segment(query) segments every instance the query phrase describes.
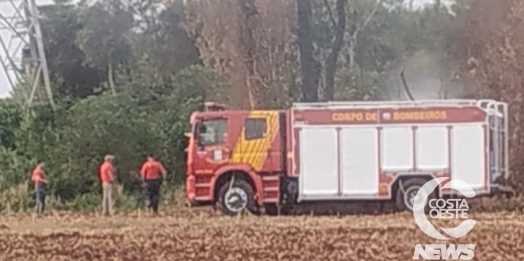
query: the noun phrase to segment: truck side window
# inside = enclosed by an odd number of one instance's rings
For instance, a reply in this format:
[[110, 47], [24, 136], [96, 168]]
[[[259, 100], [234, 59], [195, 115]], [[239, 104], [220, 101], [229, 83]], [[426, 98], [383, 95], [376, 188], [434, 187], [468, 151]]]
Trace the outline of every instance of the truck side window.
[[199, 136], [198, 141], [200, 146], [209, 146], [226, 143], [225, 142], [227, 127], [227, 119], [213, 119], [211, 120], [205, 120], [201, 122], [199, 130]]
[[245, 140], [250, 140], [259, 139], [264, 137], [267, 130], [267, 127], [266, 118], [246, 118], [244, 122], [244, 134]]

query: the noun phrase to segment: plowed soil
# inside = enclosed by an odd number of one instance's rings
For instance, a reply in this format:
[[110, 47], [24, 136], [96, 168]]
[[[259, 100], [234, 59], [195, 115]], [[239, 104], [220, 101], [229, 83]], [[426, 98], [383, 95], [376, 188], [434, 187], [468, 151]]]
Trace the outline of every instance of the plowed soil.
[[[20, 260], [47, 261], [70, 260], [138, 260], [142, 261], [157, 260], [285, 260], [293, 261], [302, 260], [413, 260], [415, 244], [426, 244], [447, 243], [476, 244], [474, 260], [524, 260], [524, 216], [514, 213], [472, 214], [468, 217], [478, 222], [469, 234], [458, 240], [443, 242], [432, 239], [423, 233], [416, 225], [412, 215], [408, 213], [385, 215], [354, 215], [322, 217], [307, 216], [285, 217], [223, 217], [207, 211], [190, 211], [185, 210], [152, 217], [136, 213], [105, 218], [95, 215], [83, 215], [63, 213], [37, 218], [30, 216], [7, 216], [0, 218], [0, 260], [13, 261]], [[444, 227], [453, 227], [453, 222], [439, 221], [435, 224]]]

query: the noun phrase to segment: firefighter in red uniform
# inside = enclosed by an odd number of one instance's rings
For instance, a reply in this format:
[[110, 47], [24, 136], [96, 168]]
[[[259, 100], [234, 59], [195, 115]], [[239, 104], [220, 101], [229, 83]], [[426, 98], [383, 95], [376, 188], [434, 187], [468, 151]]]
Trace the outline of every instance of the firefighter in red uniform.
[[36, 212], [37, 214], [41, 214], [44, 212], [45, 208], [45, 201], [46, 193], [45, 189], [47, 182], [44, 171], [44, 162], [42, 161], [38, 161], [37, 164], [36, 168], [34, 169], [32, 173], [31, 178], [35, 185], [36, 197]]
[[102, 183], [103, 192], [102, 203], [102, 211], [105, 216], [113, 215], [113, 192], [116, 180], [113, 163], [114, 157], [113, 155], [106, 155], [104, 158], [104, 163], [100, 166], [99, 171], [99, 177]]
[[[147, 160], [143, 164], [140, 171], [141, 176], [146, 186], [146, 190], [148, 198], [149, 204], [149, 209], [153, 211], [155, 214], [158, 212], [158, 208], [160, 188], [163, 182], [166, 178], [166, 171], [160, 162], [156, 161], [152, 155], [148, 155]], [[162, 174], [162, 177], [159, 175]]]

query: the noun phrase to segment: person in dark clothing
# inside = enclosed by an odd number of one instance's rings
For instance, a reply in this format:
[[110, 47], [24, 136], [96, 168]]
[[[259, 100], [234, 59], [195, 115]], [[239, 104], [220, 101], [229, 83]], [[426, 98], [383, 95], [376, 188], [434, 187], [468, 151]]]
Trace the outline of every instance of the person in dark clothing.
[[44, 171], [44, 162], [42, 161], [38, 161], [36, 168], [34, 169], [32, 173], [31, 178], [35, 185], [36, 197], [36, 212], [37, 214], [41, 214], [44, 212], [45, 208], [45, 200], [46, 194], [45, 187], [47, 183], [47, 182]]
[[[166, 178], [166, 171], [160, 162], [155, 160], [151, 154], [143, 164], [140, 171], [141, 176], [146, 186], [146, 191], [149, 203], [148, 209], [154, 212], [155, 214], [158, 213], [158, 208], [160, 189], [162, 183]], [[162, 177], [159, 175], [162, 174]]]

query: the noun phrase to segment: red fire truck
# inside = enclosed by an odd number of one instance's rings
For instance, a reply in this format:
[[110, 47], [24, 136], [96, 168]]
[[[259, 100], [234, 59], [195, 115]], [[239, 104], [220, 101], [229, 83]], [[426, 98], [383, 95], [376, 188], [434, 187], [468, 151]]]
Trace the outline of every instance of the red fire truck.
[[[400, 210], [412, 210], [414, 197], [424, 183], [436, 177], [448, 177], [461, 180], [475, 190], [477, 196], [492, 195], [498, 191], [507, 191], [506, 180], [508, 176], [508, 107], [506, 103], [489, 100], [426, 100], [399, 102], [345, 102], [297, 103], [287, 110], [242, 111], [229, 109], [218, 104], [208, 104], [208, 111], [194, 112], [191, 117], [192, 132], [189, 136], [186, 189], [187, 200], [190, 205], [215, 204], [225, 215], [234, 215], [244, 210], [257, 214], [263, 212], [273, 214], [305, 202], [379, 200], [394, 201]], [[443, 187], [443, 183], [436, 190], [435, 197], [445, 197], [457, 193]]]

